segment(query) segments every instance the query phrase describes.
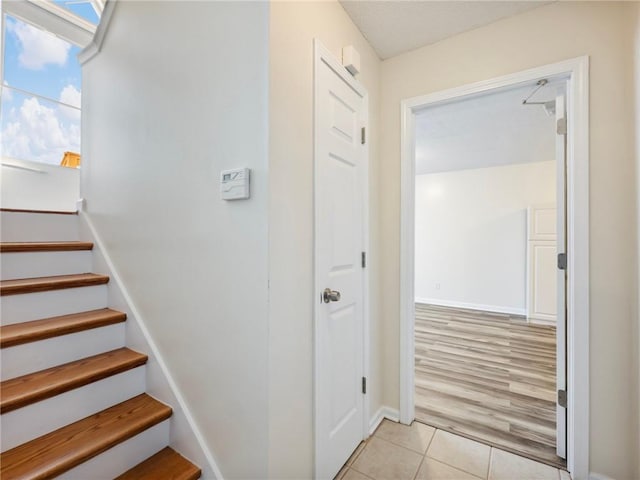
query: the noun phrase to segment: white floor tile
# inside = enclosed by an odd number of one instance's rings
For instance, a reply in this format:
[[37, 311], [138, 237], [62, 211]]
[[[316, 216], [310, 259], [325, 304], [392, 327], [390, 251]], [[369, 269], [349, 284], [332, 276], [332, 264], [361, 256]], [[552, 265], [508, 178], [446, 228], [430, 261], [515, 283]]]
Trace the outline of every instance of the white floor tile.
[[489, 473], [489, 480], [512, 480], [515, 478], [522, 480], [560, 480], [558, 469], [541, 463], [494, 448], [492, 451], [491, 465]]
[[416, 422], [409, 426], [394, 422], [385, 419], [376, 431], [375, 436], [383, 439], [395, 444], [415, 451], [421, 454], [424, 454], [435, 432], [435, 428]]
[[486, 478], [489, 464], [489, 460], [491, 447], [441, 430], [437, 430], [426, 455], [443, 463], [481, 478]]
[[416, 477], [416, 480], [479, 480], [480, 478], [452, 467], [433, 459], [426, 457], [421, 466]]
[[413, 480], [423, 458], [420, 454], [375, 437], [369, 439], [365, 448], [355, 461], [351, 468], [375, 480]]

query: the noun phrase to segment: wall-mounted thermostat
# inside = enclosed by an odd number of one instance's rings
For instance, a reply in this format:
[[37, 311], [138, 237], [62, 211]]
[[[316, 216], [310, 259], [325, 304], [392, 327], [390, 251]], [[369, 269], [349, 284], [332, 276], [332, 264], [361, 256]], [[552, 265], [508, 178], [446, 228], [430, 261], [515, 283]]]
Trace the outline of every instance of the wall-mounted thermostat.
[[225, 200], [231, 200], [248, 199], [250, 196], [250, 168], [237, 168], [239, 169], [234, 169], [222, 171], [220, 175], [220, 186], [221, 198]]

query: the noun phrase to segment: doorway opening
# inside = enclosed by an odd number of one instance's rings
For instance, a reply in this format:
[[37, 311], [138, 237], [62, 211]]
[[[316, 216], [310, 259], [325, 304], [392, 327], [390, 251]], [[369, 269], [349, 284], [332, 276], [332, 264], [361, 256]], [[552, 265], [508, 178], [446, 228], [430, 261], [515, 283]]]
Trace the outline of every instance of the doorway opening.
[[564, 224], [558, 225], [557, 211], [564, 208], [564, 184], [556, 181], [556, 163], [564, 164], [564, 155], [556, 160], [556, 98], [564, 99], [566, 81], [546, 82], [529, 100], [536, 103], [522, 103], [533, 87], [528, 85], [427, 108], [416, 115], [415, 130], [416, 183], [415, 188], [415, 286], [416, 308], [415, 333], [415, 413], [418, 421], [561, 467], [566, 463], [557, 454], [557, 437], [564, 438], [564, 425], [556, 425], [556, 351], [564, 357], [565, 347], [556, 343], [557, 311], [565, 311], [564, 296], [556, 293], [565, 286], [556, 280], [556, 252], [566, 250], [557, 242], [564, 237]]
[[565, 466], [577, 475], [588, 470], [588, 410], [582, 402], [588, 392], [588, 310], [588, 236], [588, 134], [587, 59], [582, 58], [446, 91], [406, 100], [402, 104], [401, 337], [401, 422], [408, 423], [415, 419], [556, 466]]

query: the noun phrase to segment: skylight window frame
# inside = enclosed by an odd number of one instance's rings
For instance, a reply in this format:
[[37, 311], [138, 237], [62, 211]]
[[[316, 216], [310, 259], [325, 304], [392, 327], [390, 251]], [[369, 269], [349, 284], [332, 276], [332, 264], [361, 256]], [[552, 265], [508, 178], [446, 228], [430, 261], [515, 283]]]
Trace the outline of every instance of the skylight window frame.
[[6, 14], [47, 31], [70, 43], [83, 49], [92, 42], [97, 26], [63, 7], [50, 0], [15, 0], [10, 2], [3, 2], [2, 15]]

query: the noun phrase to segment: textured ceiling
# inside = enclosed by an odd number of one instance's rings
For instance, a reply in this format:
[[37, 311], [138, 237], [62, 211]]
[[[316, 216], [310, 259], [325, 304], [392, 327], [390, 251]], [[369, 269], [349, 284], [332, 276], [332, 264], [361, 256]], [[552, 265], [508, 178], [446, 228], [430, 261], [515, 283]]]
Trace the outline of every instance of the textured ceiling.
[[424, 1], [416, 0], [400, 1], [353, 0], [339, 0], [345, 10], [375, 50], [381, 59], [386, 59], [422, 46], [434, 43], [447, 37], [488, 24], [502, 18], [514, 15], [550, 2], [544, 1]]
[[[542, 105], [523, 106], [522, 101], [536, 87], [533, 85], [431, 107], [416, 115], [416, 174], [422, 174], [553, 160], [555, 156], [555, 117], [547, 115]], [[554, 100], [557, 92], [565, 90], [561, 82], [550, 83], [535, 94], [530, 101], [543, 101]]]

